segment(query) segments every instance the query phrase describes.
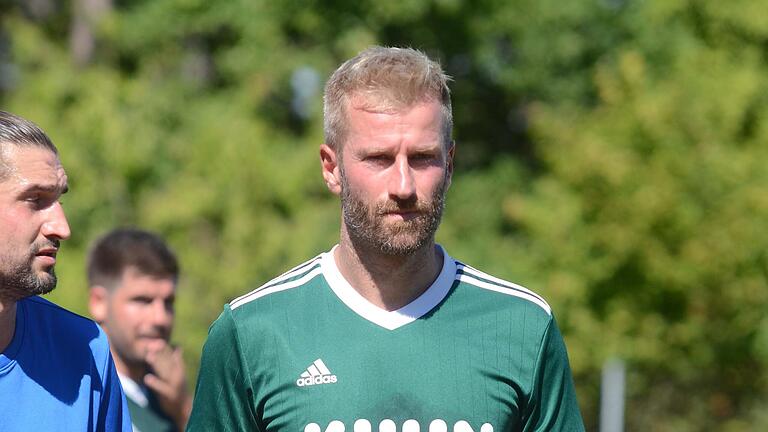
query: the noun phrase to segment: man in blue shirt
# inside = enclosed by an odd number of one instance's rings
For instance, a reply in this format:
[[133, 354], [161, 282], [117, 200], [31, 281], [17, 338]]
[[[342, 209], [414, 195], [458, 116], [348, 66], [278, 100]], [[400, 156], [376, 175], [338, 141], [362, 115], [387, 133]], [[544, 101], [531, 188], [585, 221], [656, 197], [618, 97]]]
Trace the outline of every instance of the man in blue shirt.
[[31, 122], [0, 110], [0, 431], [130, 431], [130, 417], [110, 353], [106, 336], [94, 322], [65, 310], [38, 296], [49, 292], [57, 285], [54, 267], [61, 240], [69, 238], [70, 230], [60, 202], [60, 196], [68, 190], [67, 177], [59, 159], [57, 149], [43, 131]]

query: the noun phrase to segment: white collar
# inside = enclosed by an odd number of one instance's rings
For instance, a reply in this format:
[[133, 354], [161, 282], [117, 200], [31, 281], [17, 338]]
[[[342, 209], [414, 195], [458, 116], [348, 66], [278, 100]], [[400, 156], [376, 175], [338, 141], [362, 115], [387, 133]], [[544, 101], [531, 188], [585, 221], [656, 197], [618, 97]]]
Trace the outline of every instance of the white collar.
[[139, 384], [127, 376], [123, 375], [118, 372], [118, 375], [125, 395], [138, 405], [145, 408], [148, 404], [147, 390], [145, 386]]
[[385, 310], [371, 303], [356, 291], [342, 275], [339, 270], [334, 258], [334, 252], [338, 244], [332, 250], [323, 254], [321, 264], [323, 273], [331, 288], [338, 298], [354, 312], [372, 323], [389, 330], [394, 330], [416, 320], [430, 311], [440, 303], [447, 295], [455, 279], [456, 265], [454, 261], [441, 246], [437, 245], [443, 257], [443, 266], [437, 278], [427, 290], [408, 304], [399, 309], [392, 311]]

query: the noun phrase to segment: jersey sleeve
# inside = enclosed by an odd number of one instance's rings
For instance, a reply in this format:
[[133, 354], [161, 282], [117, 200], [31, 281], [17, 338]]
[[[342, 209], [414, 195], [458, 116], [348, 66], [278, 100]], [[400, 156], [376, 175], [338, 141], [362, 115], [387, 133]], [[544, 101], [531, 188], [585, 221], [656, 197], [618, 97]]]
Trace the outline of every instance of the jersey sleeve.
[[190, 420], [186, 431], [219, 431], [223, 432], [246, 431], [260, 431], [251, 402], [253, 394], [249, 376], [243, 362], [236, 325], [233, 319], [231, 311], [227, 305], [223, 312], [210, 328], [207, 340], [204, 345]]
[[526, 413], [523, 430], [527, 432], [581, 431], [585, 430], [577, 401], [565, 345], [554, 318], [551, 318], [545, 331], [536, 364], [534, 375], [533, 388]]
[[[102, 397], [99, 406], [99, 411], [95, 430], [106, 432], [132, 432], [132, 425], [126, 399], [121, 386], [119, 378], [117, 374], [113, 359], [107, 347], [106, 364], [104, 370], [102, 383], [103, 387]], [[105, 346], [107, 344], [105, 336]]]

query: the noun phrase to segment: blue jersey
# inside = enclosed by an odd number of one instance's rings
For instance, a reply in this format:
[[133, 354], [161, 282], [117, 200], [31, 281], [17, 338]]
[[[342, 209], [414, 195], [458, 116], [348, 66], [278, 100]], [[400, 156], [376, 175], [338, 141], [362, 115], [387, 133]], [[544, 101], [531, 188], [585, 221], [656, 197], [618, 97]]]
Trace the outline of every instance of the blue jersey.
[[96, 323], [66, 310], [40, 297], [29, 297], [18, 302], [14, 338], [0, 355], [0, 431], [131, 431], [131, 423], [126, 403], [109, 349], [106, 336]]

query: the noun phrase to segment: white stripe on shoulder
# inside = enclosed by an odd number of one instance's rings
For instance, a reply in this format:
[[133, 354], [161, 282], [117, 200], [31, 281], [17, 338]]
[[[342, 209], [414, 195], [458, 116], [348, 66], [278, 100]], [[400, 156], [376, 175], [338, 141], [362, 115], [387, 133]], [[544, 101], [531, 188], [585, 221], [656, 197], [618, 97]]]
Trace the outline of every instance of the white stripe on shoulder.
[[296, 266], [277, 277], [262, 285], [262, 287], [276, 284], [282, 281], [296, 276], [306, 271], [319, 262], [323, 255], [321, 254]]
[[[280, 291], [298, 286], [311, 279], [319, 273], [321, 269], [319, 265], [320, 259], [320, 255], [314, 258], [293, 268], [285, 273], [273, 279], [259, 287], [235, 299], [230, 302], [230, 308], [234, 309], [255, 299], [271, 293]], [[302, 277], [292, 282], [282, 283], [283, 281], [300, 275], [306, 272], [313, 267], [317, 267]]]
[[267, 295], [297, 287], [302, 285], [322, 273], [322, 267], [317, 267], [302, 277], [292, 281], [281, 284], [272, 285], [257, 289], [248, 294], [245, 295], [230, 303], [230, 309], [233, 310], [240, 306]]
[[[551, 315], [551, 308], [544, 299], [532, 291], [524, 287], [489, 275], [466, 265], [457, 263], [457, 270], [456, 279], [476, 286], [485, 289], [525, 299], [539, 306], [549, 315]], [[492, 283], [480, 280], [472, 275], [494, 282]]]
[[476, 276], [503, 286], [523, 291], [528, 293], [531, 295], [537, 297], [541, 301], [546, 303], [544, 299], [540, 296], [534, 292], [520, 285], [498, 278], [486, 273], [476, 269], [468, 265], [461, 263], [459, 263], [457, 270], [463, 271], [465, 273]]

